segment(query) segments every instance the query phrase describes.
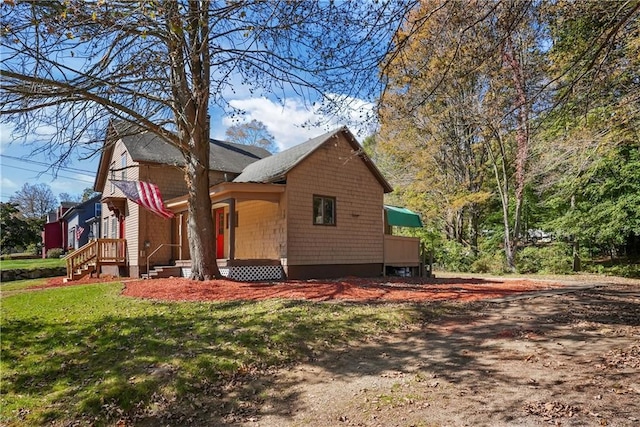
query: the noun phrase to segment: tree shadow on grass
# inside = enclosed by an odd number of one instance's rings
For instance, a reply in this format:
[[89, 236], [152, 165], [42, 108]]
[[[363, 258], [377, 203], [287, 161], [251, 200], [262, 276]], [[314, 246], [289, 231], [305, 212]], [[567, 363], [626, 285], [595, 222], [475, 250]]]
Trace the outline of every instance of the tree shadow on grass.
[[[284, 420], [297, 411], [306, 411], [305, 399], [289, 399], [288, 412], [274, 413], [281, 410], [282, 391], [300, 392], [303, 380], [309, 383], [323, 381], [341, 387], [364, 376], [378, 377], [371, 384], [379, 384], [382, 378], [400, 378], [384, 391], [372, 396], [377, 403], [383, 397], [392, 408], [391, 412], [398, 415], [398, 407], [406, 415], [406, 401], [428, 401], [439, 385], [450, 384], [453, 395], [440, 391], [445, 399], [459, 400], [476, 408], [464, 422], [474, 424], [473, 416], [480, 412], [491, 417], [494, 423], [507, 425], [531, 413], [538, 419], [520, 420], [524, 424], [533, 422], [562, 421], [562, 409], [573, 418], [573, 422], [581, 425], [593, 423], [593, 415], [581, 409], [593, 404], [593, 397], [603, 393], [606, 384], [623, 391], [640, 379], [640, 374], [630, 375], [628, 371], [634, 366], [621, 364], [619, 369], [607, 365], [607, 358], [615, 357], [616, 345], [632, 342], [640, 324], [640, 296], [637, 292], [621, 289], [596, 288], [558, 296], [538, 297], [535, 306], [530, 298], [505, 302], [484, 302], [461, 305], [446, 303], [417, 304], [413, 306], [415, 318], [421, 319], [422, 327], [379, 340], [368, 341], [346, 349], [327, 349], [315, 360], [307, 361], [298, 378], [293, 375], [286, 376], [286, 381], [274, 381], [267, 396], [276, 396], [275, 402], [260, 402], [266, 410], [259, 410], [253, 418], [264, 416]], [[617, 417], [626, 422], [640, 412], [640, 401], [612, 393], [610, 398], [596, 401], [603, 416]], [[582, 355], [586, 364], [578, 373], [569, 369], [558, 376], [544, 374], [554, 367], [543, 367], [550, 361], [569, 360]], [[562, 403], [565, 391], [575, 391], [570, 399], [577, 399], [577, 406], [546, 401], [539, 402], [540, 396], [555, 396]], [[516, 367], [530, 364], [535, 379], [520, 371], [507, 370], [504, 365], [513, 362]], [[412, 382], [412, 393], [396, 391], [395, 386]], [[628, 328], [627, 339], [620, 341], [615, 328]], [[362, 400], [354, 400], [359, 412], [366, 412], [367, 406]], [[510, 395], [514, 388], [522, 391], [518, 398]], [[486, 399], [493, 394], [501, 394], [495, 402]], [[576, 381], [567, 388], [562, 388], [565, 381]], [[512, 346], [516, 340], [526, 345]], [[318, 388], [311, 388], [310, 393], [318, 393]], [[443, 424], [457, 422], [448, 418]], [[477, 419], [478, 424], [484, 424], [487, 420]], [[312, 374], [304, 375], [305, 370], [311, 370]], [[377, 422], [384, 424], [380, 414]], [[365, 418], [353, 422], [367, 422]], [[623, 356], [625, 349], [618, 349]]]
[[[137, 425], [233, 425], [269, 415], [287, 418], [297, 411], [306, 410], [298, 388], [305, 379], [277, 378], [271, 375], [275, 368], [303, 362], [344, 380], [365, 375], [385, 375], [396, 371], [418, 376], [436, 371], [439, 379], [455, 384], [463, 382], [472, 390], [492, 390], [502, 384], [525, 388], [529, 379], [502, 372], [499, 361], [510, 356], [495, 340], [506, 334], [522, 334], [530, 331], [560, 339], [589, 342], [593, 337], [588, 332], [565, 334], [564, 326], [577, 322], [601, 325], [640, 326], [640, 304], [636, 293], [603, 289], [575, 292], [567, 304], [551, 305], [544, 311], [530, 311], [526, 300], [508, 303], [518, 307], [518, 316], [493, 319], [490, 323], [481, 321], [486, 310], [502, 307], [491, 303], [456, 304], [442, 303], [402, 305], [414, 322], [421, 323], [422, 328], [399, 334], [399, 339], [380, 342], [362, 336], [367, 322], [386, 322], [376, 317], [374, 305], [348, 303], [332, 304], [281, 300], [258, 303], [238, 301], [212, 304], [175, 305], [170, 303], [156, 304], [164, 313], [103, 317], [96, 321], [48, 323], [34, 318], [3, 322], [3, 361], [8, 368], [3, 377], [2, 395], [46, 395], [52, 403], [37, 414], [14, 414], [15, 423], [44, 424], [60, 420], [104, 424], [120, 420]], [[364, 339], [357, 346], [348, 346], [349, 341]]]
[[[162, 314], [142, 313], [103, 316], [96, 320], [49, 322], [36, 317], [3, 321], [3, 361], [5, 365], [2, 392], [5, 399], [20, 396], [46, 396], [47, 407], [31, 413], [15, 408], [9, 417], [17, 423], [40, 424], [78, 418], [88, 423], [111, 423], [120, 419], [137, 424], [159, 424], [180, 425], [186, 423], [224, 425], [247, 415], [261, 394], [260, 376], [271, 368], [314, 357], [314, 349], [323, 344], [362, 337], [362, 325], [373, 319], [363, 305], [353, 311], [346, 305], [331, 305], [297, 301], [271, 301], [260, 303], [236, 301], [216, 304], [166, 303], [149, 303]], [[295, 395], [288, 395], [284, 406], [295, 400]]]

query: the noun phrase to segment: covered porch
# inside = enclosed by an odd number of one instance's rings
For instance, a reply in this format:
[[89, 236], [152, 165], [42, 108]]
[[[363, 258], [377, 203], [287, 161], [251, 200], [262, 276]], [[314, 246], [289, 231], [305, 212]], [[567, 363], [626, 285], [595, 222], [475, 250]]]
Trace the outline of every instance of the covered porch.
[[[248, 281], [277, 280], [285, 277], [281, 260], [286, 246], [286, 233], [283, 195], [285, 191], [285, 184], [267, 184], [225, 182], [211, 187], [210, 192], [218, 268], [223, 276], [237, 280]], [[189, 276], [191, 268], [189, 248], [187, 236], [188, 204], [187, 196], [166, 201], [166, 206], [175, 213], [172, 225], [172, 257], [176, 266], [180, 266], [182, 276]]]

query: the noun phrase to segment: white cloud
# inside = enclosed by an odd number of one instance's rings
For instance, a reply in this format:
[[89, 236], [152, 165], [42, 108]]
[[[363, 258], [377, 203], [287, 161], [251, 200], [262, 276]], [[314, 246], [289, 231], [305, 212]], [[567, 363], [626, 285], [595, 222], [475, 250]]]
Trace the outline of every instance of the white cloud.
[[11, 143], [12, 139], [13, 126], [10, 123], [0, 122], [0, 153], [4, 153], [7, 147]]
[[52, 191], [56, 196], [61, 193], [68, 193], [73, 195], [78, 194], [82, 194], [85, 188], [93, 186], [92, 183], [86, 182], [87, 177], [83, 177], [83, 181], [63, 179], [58, 178], [52, 181], [46, 183], [51, 187]]
[[3, 195], [7, 195], [16, 191], [20, 189], [22, 187], [12, 180], [4, 176], [0, 178], [0, 187]]
[[[245, 113], [238, 121], [229, 116], [222, 117], [222, 124], [225, 128], [235, 124], [255, 119], [265, 124], [266, 128], [274, 137], [280, 151], [284, 150], [328, 131], [333, 130], [343, 125], [347, 125], [360, 141], [371, 133], [368, 123], [363, 118], [372, 111], [373, 105], [364, 101], [353, 98], [342, 98], [335, 94], [327, 94], [325, 103], [338, 102], [349, 106], [346, 116], [342, 115], [342, 119], [322, 113], [323, 104], [309, 108], [298, 98], [287, 98], [283, 104], [272, 101], [264, 97], [256, 98], [236, 99], [229, 102], [231, 107], [244, 111]], [[217, 138], [224, 139], [224, 135], [216, 135]]]

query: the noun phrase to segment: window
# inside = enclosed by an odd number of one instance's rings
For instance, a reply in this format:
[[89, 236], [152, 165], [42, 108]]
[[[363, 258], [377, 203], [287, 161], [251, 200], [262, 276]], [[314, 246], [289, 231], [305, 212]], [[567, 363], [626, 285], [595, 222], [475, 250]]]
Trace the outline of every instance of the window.
[[313, 225], [335, 225], [336, 223], [335, 208], [336, 204], [336, 200], [334, 197], [318, 196], [313, 196]]
[[113, 193], [115, 192], [115, 186], [113, 182], [112, 181], [116, 179], [115, 168], [115, 162], [113, 163], [111, 163], [110, 172], [110, 182], [111, 180], [110, 188], [110, 192]]
[[109, 236], [108, 232], [109, 230], [109, 219], [104, 217], [102, 230], [103, 236], [103, 238], [108, 238]]
[[118, 228], [117, 219], [114, 215], [111, 219], [111, 238], [115, 239], [118, 238], [117, 234]]
[[126, 174], [127, 160], [127, 156], [126, 152], [125, 152], [121, 154], [121, 175], [120, 179], [122, 180], [126, 180]]

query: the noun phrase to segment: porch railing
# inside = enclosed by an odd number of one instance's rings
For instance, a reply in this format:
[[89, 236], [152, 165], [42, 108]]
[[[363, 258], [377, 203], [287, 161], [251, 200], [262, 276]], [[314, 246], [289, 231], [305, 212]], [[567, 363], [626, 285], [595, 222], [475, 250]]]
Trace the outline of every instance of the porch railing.
[[85, 272], [91, 270], [98, 272], [101, 264], [124, 264], [126, 261], [126, 239], [98, 239], [90, 242], [65, 257], [68, 280], [75, 280], [83, 276]]

